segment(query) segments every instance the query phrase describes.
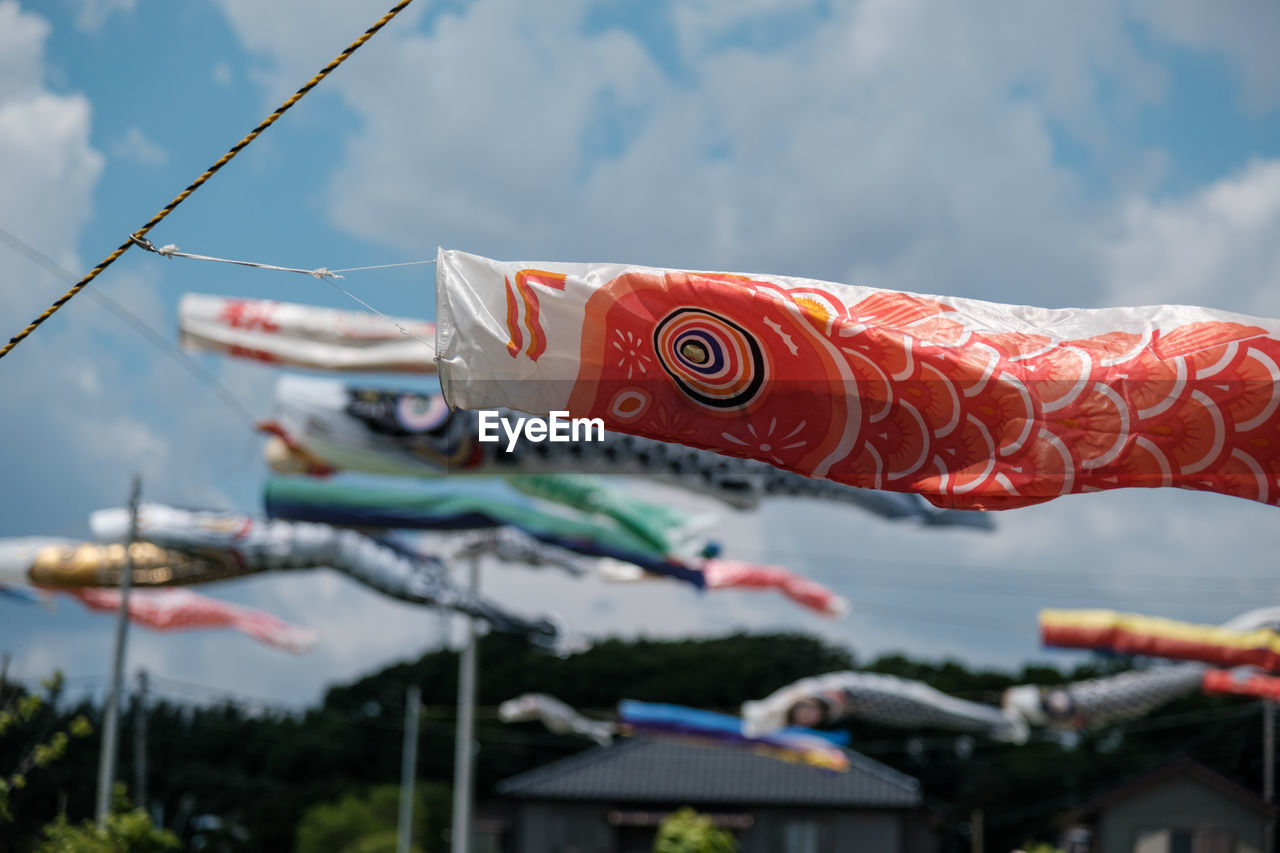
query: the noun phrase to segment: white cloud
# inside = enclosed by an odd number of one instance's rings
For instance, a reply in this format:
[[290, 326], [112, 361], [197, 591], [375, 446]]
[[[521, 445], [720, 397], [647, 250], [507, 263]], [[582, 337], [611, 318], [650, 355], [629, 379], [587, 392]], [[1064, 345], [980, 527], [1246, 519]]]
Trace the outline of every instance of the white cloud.
[[[1185, 301], [1276, 315], [1277, 165], [1265, 159], [1175, 199], [1151, 196], [1164, 154], [1132, 148], [1127, 130], [1140, 111], [1169, 97], [1170, 72], [1137, 48], [1131, 26], [1147, 6], [1043, 4], [959, 6], [874, 0], [798, 12], [807, 25], [768, 30], [789, 3], [678, 3], [670, 21], [680, 74], [624, 29], [583, 30], [589, 0], [540, 6], [510, 0], [477, 0], [453, 12], [417, 3], [323, 86], [357, 121], [325, 126], [342, 136], [342, 158], [327, 175], [329, 216], [343, 232], [423, 257], [438, 243], [504, 257], [635, 262], [798, 274], [925, 291], [1049, 305]], [[994, 536], [883, 523], [851, 508], [775, 500], [755, 514], [728, 514], [716, 531], [731, 556], [769, 559], [819, 577], [851, 601], [845, 621], [822, 622], [773, 594], [723, 591], [699, 595], [674, 582], [622, 587], [515, 569], [486, 569], [485, 589], [516, 611], [560, 610], [579, 631], [658, 635], [769, 627], [818, 631], [865, 654], [891, 649], [1010, 665], [1037, 654], [1034, 612], [1042, 605], [1080, 601], [1212, 621], [1275, 591], [1240, 579], [1264, 572], [1278, 545], [1272, 507], [1171, 491], [1089, 495], [1000, 515]], [[257, 441], [200, 387], [81, 297], [4, 362], [8, 404], [33, 415], [11, 427], [3, 470], [10, 481], [61, 487], [32, 490], [5, 515], [9, 533], [81, 532], [30, 528], [123, 500], [130, 472], [142, 469], [148, 498], [254, 506], [258, 479]], [[139, 644], [139, 661], [254, 694], [313, 698], [322, 683], [420, 652], [438, 636], [429, 612], [384, 599], [328, 572], [246, 580], [214, 591], [322, 630], [322, 648], [300, 660], [206, 635]], [[91, 109], [83, 97], [52, 92], [44, 84], [45, 20], [0, 0], [0, 222], [22, 223], [23, 236], [72, 266], [103, 159], [89, 144]], [[233, 71], [261, 82], [272, 107], [385, 11], [385, 0], [218, 0], [255, 66]], [[1278, 90], [1261, 20], [1197, 10], [1187, 3], [1148, 24], [1160, 37], [1223, 56], [1241, 78], [1247, 103], [1260, 110]], [[101, 283], [159, 325], [172, 320], [152, 267], [125, 258]], [[205, 360], [241, 398], [266, 403], [271, 370]], [[1212, 596], [1144, 585], [1151, 574], [1203, 579], [1206, 566], [1229, 566]], [[0, 289], [3, 314], [32, 315], [48, 303], [48, 289]], [[1061, 152], [1064, 137], [1085, 151], [1099, 185], [1089, 185]], [[0, 252], [5, 280], [31, 278], [32, 268]], [[704, 511], [712, 504], [662, 491], [663, 498]], [[52, 632], [22, 637], [28, 651], [44, 647]], [[318, 92], [300, 110], [329, 109]], [[75, 642], [48, 644], [75, 660]], [[94, 3], [103, 14], [131, 3]]]
[[225, 61], [220, 61], [214, 65], [209, 78], [217, 85], [224, 88], [230, 85], [233, 79], [233, 72], [230, 64]]
[[[582, 34], [583, 6], [559, 5], [555, 15], [503, 0], [487, 0], [438, 23], [428, 36], [403, 32], [334, 82], [365, 121], [330, 189], [332, 217], [342, 229], [410, 251], [436, 242], [523, 257], [638, 260], [659, 264], [791, 272], [921, 290], [1013, 299], [1034, 279], [1049, 294], [1098, 279], [1095, 249], [1099, 212], [1082, 198], [1080, 181], [1055, 160], [1054, 133], [1062, 127], [1095, 146], [1122, 174], [1147, 157], [1118, 151], [1092, 98], [1097, 79], [1116, 79], [1116, 102], [1136, 105], [1159, 97], [1163, 77], [1125, 41], [1122, 16], [1115, 12], [1070, 28], [1060, 14], [1039, 5], [992, 18], [912, 4], [868, 2], [841, 10], [783, 50], [724, 47], [719, 34], [740, 24], [746, 11], [682, 6], [674, 21], [696, 86], [668, 78], [635, 39], [619, 30]], [[1027, 28], [1056, 33], [1050, 45], [1024, 43]], [[414, 80], [412, 87], [387, 87], [389, 79]]]
[[[209, 411], [208, 392], [96, 303], [91, 294], [81, 293], [3, 360], [7, 411], [26, 413], [8, 425], [0, 467], [9, 481], [20, 485], [24, 497], [5, 502], [0, 532], [10, 535], [41, 533], [56, 525], [70, 535], [81, 534], [87, 510], [124, 500], [130, 473], [141, 471], [150, 487], [167, 494], [189, 480], [217, 483], [233, 466], [213, 454], [236, 444], [220, 407]], [[75, 248], [93, 214], [93, 194], [106, 160], [90, 143], [92, 109], [85, 95], [55, 93], [44, 86], [47, 73], [44, 44], [50, 29], [44, 19], [0, 1], [0, 40], [6, 41], [0, 64], [0, 159], [5, 177], [0, 183], [0, 226], [71, 271], [82, 269]], [[50, 275], [8, 247], [0, 245], [0, 311], [11, 335], [65, 291], [69, 282]], [[157, 291], [155, 268], [123, 259], [90, 286], [116, 298], [154, 328], [168, 321], [168, 313]], [[184, 458], [203, 459], [202, 465], [179, 462]]]
[[[24, 239], [49, 248], [51, 254], [64, 263], [70, 261], [76, 237], [92, 215], [92, 189], [102, 169], [103, 157], [89, 143], [90, 107], [84, 96], [36, 92], [0, 99], [0, 163], [4, 163], [5, 177], [0, 183], [0, 208], [5, 222], [20, 226]], [[25, 304], [10, 287], [0, 294], [0, 305], [11, 308]], [[8, 269], [14, 268], [12, 256], [0, 261]]]
[[[1104, 302], [1114, 230], [1132, 217], [1161, 171], [1161, 152], [1131, 149], [1124, 131], [1141, 109], [1168, 97], [1169, 70], [1143, 54], [1134, 37], [1135, 20], [1194, 49], [1220, 52], [1248, 83], [1266, 80], [1276, 52], [1259, 49], [1271, 10], [1220, 16], [1193, 4], [1097, 4], [1086, 13], [1065, 3], [940, 8], [935, 4], [866, 0], [830, 11], [772, 2], [677, 4], [670, 14], [677, 50], [693, 81], [670, 79], [636, 39], [619, 28], [585, 33], [588, 0], [538, 10], [510, 0], [479, 0], [415, 33], [412, 19], [397, 21], [331, 82], [363, 121], [329, 190], [331, 217], [345, 231], [412, 252], [437, 243], [524, 257], [640, 260], [660, 264], [778, 271], [1014, 301], [1077, 305]], [[378, 3], [343, 4], [317, 28], [287, 37], [300, 4], [276, 4], [266, 13], [248, 0], [221, 0], [241, 40], [293, 86], [336, 44], [380, 13]], [[1075, 140], [1112, 184], [1101, 199], [1062, 160], [1062, 138]], [[784, 5], [788, 20], [810, 21], [763, 46], [742, 35], [776, 22]], [[1116, 198], [1139, 199], [1125, 211]]]
[[[320, 69], [385, 13], [392, 4], [381, 0], [276, 0], [268, 4], [254, 0], [216, 0], [244, 48], [261, 59], [264, 63], [252, 71], [250, 75], [264, 86], [266, 101], [274, 106]], [[424, 13], [426, 4], [414, 4], [400, 14], [384, 32], [376, 36], [380, 48], [364, 49], [344, 66], [343, 73], [365, 61], [371, 52], [386, 49], [386, 43], [395, 33], [409, 31]]]
[[136, 8], [137, 0], [78, 0], [78, 6], [76, 14], [76, 23], [79, 28], [86, 31], [93, 32], [99, 30], [112, 16], [129, 14]]
[[1180, 198], [1154, 200], [1141, 197], [1130, 199], [1123, 208], [1121, 233], [1106, 249], [1107, 274], [1115, 297], [1141, 304], [1170, 302], [1201, 304], [1258, 316], [1280, 317], [1280, 161], [1259, 159], [1233, 174]]
[[149, 167], [162, 166], [168, 162], [168, 152], [149, 137], [143, 130], [135, 126], [130, 128], [111, 146], [111, 153], [119, 159]]
[[24, 13], [15, 0], [0, 0], [0, 101], [28, 94], [41, 88], [44, 77], [42, 64], [44, 43], [49, 33], [50, 27], [46, 20], [35, 15]]
[[1224, 7], [1187, 0], [1142, 0], [1135, 5], [1148, 27], [1158, 35], [1189, 48], [1213, 52], [1226, 61], [1241, 81], [1241, 106], [1256, 114], [1280, 106], [1280, 52], [1276, 48], [1276, 35], [1280, 30], [1280, 5], [1273, 3], [1247, 3]]
[[[418, 254], [438, 243], [503, 257], [634, 262], [812, 275], [881, 286], [1047, 305], [1090, 305], [1181, 300], [1274, 314], [1274, 228], [1271, 168], [1263, 162], [1181, 199], [1152, 199], [1165, 154], [1131, 147], [1139, 112], [1170, 97], [1171, 71], [1142, 52], [1132, 32], [1138, 6], [1047, 4], [952, 6], [878, 0], [795, 13], [814, 22], [768, 38], [760, 34], [780, 8], [775, 2], [678, 4], [672, 16], [679, 80], [625, 30], [584, 31], [588, 1], [536, 8], [510, 0], [479, 0], [418, 30], [400, 21], [329, 83], [361, 120], [329, 185], [330, 216], [347, 233]], [[1094, 603], [1210, 620], [1225, 618], [1254, 595], [1225, 582], [1216, 600], [1144, 587], [1144, 571], [1198, 577], [1206, 564], [1229, 563], [1240, 572], [1259, 571], [1276, 544], [1268, 508], [1207, 495], [1139, 491], [1079, 497], [998, 516], [994, 536], [887, 524], [847, 508], [773, 502], [757, 514], [729, 515], [716, 531], [734, 556], [765, 557], [816, 575], [850, 600], [853, 612], [845, 622], [821, 622], [773, 596], [724, 591], [695, 597], [677, 586], [609, 587], [504, 571], [498, 594], [533, 610], [554, 606], [586, 631], [668, 634], [769, 626], [815, 630], [867, 653], [894, 648], [1008, 664], [1036, 655], [1035, 612], [1054, 602]], [[281, 4], [261, 23], [247, 0], [224, 0], [223, 7], [247, 45], [268, 60], [277, 93], [299, 79], [378, 8], [371, 3], [325, 34], [277, 40], [297, 6]], [[1194, 49], [1219, 51], [1246, 80], [1264, 80], [1269, 62], [1244, 30], [1268, 31], [1222, 15], [1219, 36], [1177, 36]], [[1091, 186], [1064, 157], [1063, 139], [1084, 150], [1103, 187]], [[1173, 39], [1184, 7], [1152, 26]], [[1234, 281], [1232, 294], [1217, 293], [1207, 282]]]

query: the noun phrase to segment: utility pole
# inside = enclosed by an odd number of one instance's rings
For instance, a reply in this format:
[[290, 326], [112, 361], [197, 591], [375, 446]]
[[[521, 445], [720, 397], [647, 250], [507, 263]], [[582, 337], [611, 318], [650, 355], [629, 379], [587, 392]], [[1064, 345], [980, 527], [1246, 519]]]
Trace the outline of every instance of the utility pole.
[[133, 572], [133, 545], [137, 536], [138, 507], [141, 490], [140, 476], [134, 475], [129, 503], [130, 517], [129, 535], [125, 545], [125, 556], [120, 586], [121, 594], [114, 640], [110, 689], [104, 717], [104, 727], [100, 758], [96, 807], [96, 814], [98, 827], [104, 829], [111, 804], [111, 788], [116, 775], [118, 726], [122, 675], [129, 617], [128, 604]]
[[135, 703], [134, 736], [134, 801], [138, 807], [149, 813], [147, 779], [148, 781], [147, 754], [148, 695], [149, 685], [148, 674], [144, 668], [138, 671], [138, 685]]
[[[1263, 798], [1268, 807], [1273, 803], [1275, 790], [1275, 701], [1263, 700], [1263, 749], [1264, 753], [1263, 784]], [[1264, 849], [1267, 853], [1275, 853], [1275, 817], [1269, 817], [1265, 826]]]
[[417, 751], [421, 703], [420, 688], [417, 684], [412, 684], [407, 689], [402, 756], [402, 765], [397, 845], [397, 853], [409, 853], [411, 847], [414, 791], [417, 760]]
[[[451, 853], [469, 853], [472, 798], [473, 731], [477, 665], [477, 619], [466, 617], [466, 638], [460, 657], [456, 728]], [[479, 592], [479, 555], [473, 553], [469, 558], [469, 590], [474, 597]]]
[[447, 651], [451, 643], [452, 611], [444, 609], [440, 609], [436, 617], [437, 621], [438, 642], [440, 651]]
[[975, 809], [971, 812], [970, 821], [970, 843], [971, 853], [984, 853], [984, 847], [985, 843], [984, 834], [984, 813], [982, 809]]

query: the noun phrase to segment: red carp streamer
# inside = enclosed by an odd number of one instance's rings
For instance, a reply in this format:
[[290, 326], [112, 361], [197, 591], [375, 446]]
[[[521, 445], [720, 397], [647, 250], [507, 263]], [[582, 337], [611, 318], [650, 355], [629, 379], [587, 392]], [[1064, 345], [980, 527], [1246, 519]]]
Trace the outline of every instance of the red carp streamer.
[[540, 414], [553, 410], [602, 419], [608, 429], [764, 461], [784, 469], [860, 487], [920, 493], [941, 507], [1001, 509], [1037, 503], [1070, 493], [1126, 487], [1176, 487], [1224, 493], [1276, 505], [1280, 498], [1280, 322], [1185, 306], [1050, 310], [777, 277], [685, 272], [627, 266], [553, 264], [537, 271], [447, 251], [438, 264], [439, 366], [445, 395], [464, 409], [503, 405]]

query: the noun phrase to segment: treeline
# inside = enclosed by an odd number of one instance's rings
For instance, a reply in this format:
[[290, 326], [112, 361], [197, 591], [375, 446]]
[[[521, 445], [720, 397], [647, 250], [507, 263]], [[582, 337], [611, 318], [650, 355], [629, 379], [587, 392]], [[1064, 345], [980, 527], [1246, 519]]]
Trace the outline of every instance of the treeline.
[[[452, 775], [457, 655], [441, 650], [329, 690], [320, 706], [299, 714], [267, 712], [229, 702], [199, 707], [154, 700], [147, 711], [147, 805], [188, 843], [199, 832], [206, 850], [293, 850], [297, 827], [306, 809], [373, 786], [398, 783], [406, 686], [419, 684], [425, 709], [421, 726], [418, 777], [447, 785]], [[577, 707], [608, 715], [621, 697], [729, 710], [802, 677], [853, 667], [921, 680], [955, 696], [998, 704], [1002, 689], [1018, 683], [1052, 684], [1127, 669], [1130, 662], [1118, 658], [1066, 672], [1040, 666], [1013, 672], [972, 670], [956, 662], [928, 663], [893, 655], [859, 663], [849, 651], [800, 634], [744, 635], [680, 641], [604, 640], [587, 652], [562, 660], [537, 653], [516, 638], [492, 633], [480, 643], [477, 786], [482, 803], [500, 780], [591, 746], [580, 739], [553, 735], [534, 724], [503, 726], [493, 712], [497, 704], [526, 691], [548, 692]], [[1038, 738], [1019, 748], [937, 731], [914, 732], [853, 725], [853, 748], [920, 779], [944, 826], [955, 827], [975, 809], [984, 809], [988, 850], [1007, 850], [1030, 838], [1050, 838], [1054, 817], [1128, 776], [1147, 771], [1174, 756], [1185, 754], [1252, 789], [1261, 786], [1261, 722], [1257, 703], [1195, 695], [1170, 704], [1151, 717], [1080, 738]], [[29, 774], [26, 787], [11, 794], [13, 822], [0, 825], [0, 852], [29, 850], [43, 825], [63, 811], [75, 821], [92, 813], [99, 743], [96, 735], [72, 742], [63, 757]], [[19, 763], [33, 743], [81, 713], [99, 725], [100, 709], [62, 705], [0, 736], [0, 774]], [[122, 722], [121, 779], [135, 789], [135, 707], [129, 707]], [[22, 691], [13, 685], [0, 688], [0, 708], [13, 703]]]

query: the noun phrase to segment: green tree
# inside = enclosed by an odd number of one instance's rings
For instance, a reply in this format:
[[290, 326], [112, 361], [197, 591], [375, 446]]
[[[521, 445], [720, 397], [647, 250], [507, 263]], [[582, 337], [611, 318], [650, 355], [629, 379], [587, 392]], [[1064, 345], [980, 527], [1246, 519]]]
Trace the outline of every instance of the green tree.
[[[64, 756], [72, 737], [83, 738], [92, 732], [92, 727], [85, 715], [78, 715], [67, 723], [66, 728], [49, 733], [47, 739], [37, 735], [15, 767], [7, 773], [0, 773], [0, 822], [11, 821], [10, 800], [13, 793], [26, 787], [28, 774], [34, 769], [46, 767]], [[39, 727], [38, 719], [55, 709], [64, 681], [60, 671], [55, 671], [53, 676], [41, 683], [46, 692], [45, 698], [37, 693], [19, 692], [0, 709], [0, 735]]]
[[699, 814], [690, 807], [681, 809], [669, 816], [661, 823], [655, 840], [654, 853], [736, 853], [739, 844], [730, 832], [715, 827], [709, 817]]
[[166, 830], [156, 828], [145, 811], [133, 808], [126, 797], [124, 785], [118, 782], [113, 789], [113, 807], [104, 828], [99, 828], [95, 822], [87, 820], [79, 824], [71, 824], [63, 814], [42, 829], [44, 840], [36, 847], [34, 853], [155, 853], [179, 848], [178, 838]]
[[[400, 787], [395, 785], [382, 785], [342, 797], [338, 802], [320, 803], [307, 810], [297, 825], [296, 853], [392, 853], [396, 848]], [[443, 848], [443, 830], [449, 815], [450, 790], [441, 784], [419, 782], [415, 786], [413, 833], [414, 845], [410, 848], [417, 853], [432, 853]]]

